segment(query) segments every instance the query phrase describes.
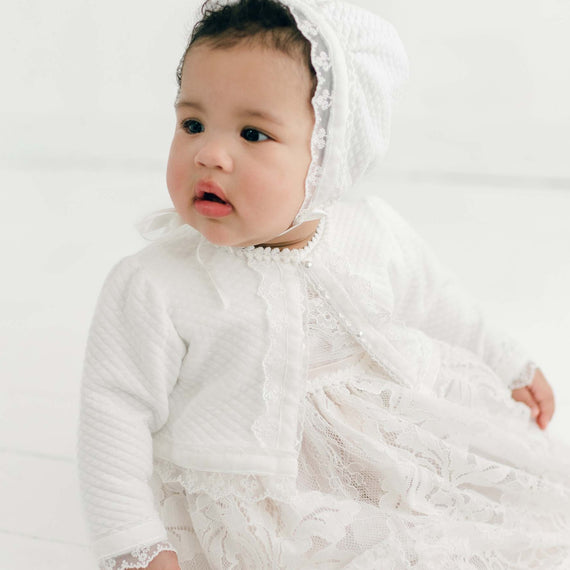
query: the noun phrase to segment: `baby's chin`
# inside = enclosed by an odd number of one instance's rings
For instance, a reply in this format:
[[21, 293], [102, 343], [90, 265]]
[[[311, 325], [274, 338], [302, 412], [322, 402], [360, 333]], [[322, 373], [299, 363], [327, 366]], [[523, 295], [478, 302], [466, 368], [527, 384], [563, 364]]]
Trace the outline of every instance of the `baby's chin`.
[[268, 242], [275, 240], [276, 236], [269, 237], [265, 239], [259, 236], [246, 238], [239, 236], [231, 235], [231, 233], [218, 230], [214, 231], [210, 228], [206, 230], [195, 225], [189, 224], [196, 230], [210, 243], [216, 246], [223, 247], [240, 247], [261, 246], [273, 247]]

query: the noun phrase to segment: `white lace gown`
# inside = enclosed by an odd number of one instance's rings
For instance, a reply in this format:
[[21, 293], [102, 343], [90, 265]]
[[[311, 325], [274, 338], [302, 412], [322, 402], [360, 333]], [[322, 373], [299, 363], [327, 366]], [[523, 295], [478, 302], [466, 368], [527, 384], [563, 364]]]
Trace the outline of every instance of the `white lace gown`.
[[159, 550], [174, 548], [183, 570], [230, 569], [441, 569], [570, 569], [570, 449], [553, 441], [531, 421], [528, 407], [513, 400], [503, 382], [471, 352], [438, 341], [442, 364], [435, 385], [414, 391], [392, 382], [345, 330], [324, 298], [310, 288], [308, 317], [310, 370], [303, 410], [304, 422], [299, 428], [300, 450], [296, 499], [282, 500], [264, 485], [263, 477], [219, 475], [216, 482], [211, 475], [185, 471], [165, 462], [155, 462], [157, 504], [167, 528], [170, 544], [163, 543], [113, 562], [115, 568], [132, 568], [145, 565]]

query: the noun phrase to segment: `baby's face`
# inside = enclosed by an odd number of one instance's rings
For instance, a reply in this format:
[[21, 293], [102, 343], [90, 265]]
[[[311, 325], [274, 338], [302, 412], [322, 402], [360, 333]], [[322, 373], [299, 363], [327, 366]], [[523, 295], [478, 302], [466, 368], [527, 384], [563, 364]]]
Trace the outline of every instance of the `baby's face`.
[[198, 230], [211, 242], [219, 245], [242, 246], [268, 243], [290, 226], [304, 201], [305, 181], [311, 158], [310, 142], [314, 121], [310, 100], [311, 80], [309, 72], [302, 63], [283, 53], [260, 46], [242, 43], [230, 48], [213, 48], [205, 44], [197, 44], [190, 49], [184, 63], [181, 88], [176, 107], [177, 125], [170, 151], [167, 172], [167, 185], [175, 208], [184, 221]]

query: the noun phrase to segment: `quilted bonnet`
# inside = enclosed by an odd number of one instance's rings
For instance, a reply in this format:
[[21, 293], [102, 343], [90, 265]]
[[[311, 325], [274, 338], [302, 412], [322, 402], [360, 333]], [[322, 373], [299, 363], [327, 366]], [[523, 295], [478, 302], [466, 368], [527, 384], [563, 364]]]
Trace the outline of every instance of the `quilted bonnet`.
[[295, 220], [295, 225], [307, 220], [322, 217], [333, 203], [362, 176], [373, 163], [384, 155], [388, 147], [393, 103], [408, 75], [408, 60], [403, 46], [393, 26], [376, 15], [355, 5], [339, 0], [282, 0], [291, 10], [299, 28], [312, 44], [312, 62], [318, 76], [318, 85], [313, 101], [316, 120], [312, 143], [313, 160], [307, 179], [305, 200]]

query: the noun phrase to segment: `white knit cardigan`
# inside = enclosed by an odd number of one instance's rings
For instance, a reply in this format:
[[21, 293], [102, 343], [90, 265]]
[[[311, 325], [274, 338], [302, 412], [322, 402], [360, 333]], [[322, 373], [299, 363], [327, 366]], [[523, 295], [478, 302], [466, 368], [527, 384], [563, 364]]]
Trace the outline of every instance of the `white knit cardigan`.
[[295, 492], [298, 412], [305, 385], [307, 362], [306, 324], [304, 320], [307, 280], [327, 298], [358, 343], [399, 383], [427, 391], [439, 371], [439, 350], [430, 337], [472, 350], [494, 371], [506, 391], [513, 382], [530, 381], [529, 359], [524, 349], [486, 323], [479, 308], [461, 289], [456, 279], [443, 269], [423, 241], [385, 202], [371, 198], [365, 205], [337, 205], [313, 241], [303, 250], [281, 251], [258, 248], [230, 248], [211, 245], [187, 225], [117, 264], [107, 279], [99, 299], [89, 336], [82, 390], [78, 456], [84, 504], [97, 555], [103, 559], [166, 539], [166, 532], [156, 510], [150, 482], [154, 457], [200, 472], [260, 475], [276, 497]]

